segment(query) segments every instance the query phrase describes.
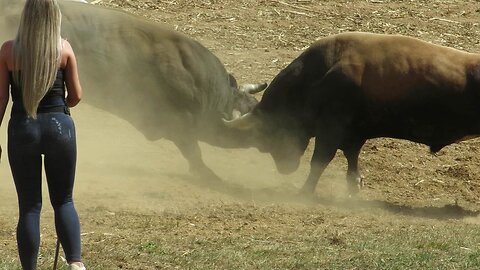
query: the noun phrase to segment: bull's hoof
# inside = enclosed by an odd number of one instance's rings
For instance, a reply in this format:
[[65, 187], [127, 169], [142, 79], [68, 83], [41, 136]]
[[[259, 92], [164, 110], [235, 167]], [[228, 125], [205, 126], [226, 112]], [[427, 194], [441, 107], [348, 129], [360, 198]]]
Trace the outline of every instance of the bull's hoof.
[[299, 190], [298, 195], [303, 196], [312, 196], [314, 194], [315, 188], [308, 185], [305, 185]]
[[293, 198], [298, 202], [307, 204], [316, 203], [316, 196], [314, 192], [315, 191], [310, 188], [306, 188], [302, 187], [297, 193], [293, 194]]
[[217, 175], [210, 169], [207, 167], [203, 167], [205, 168], [190, 168], [190, 172], [192, 175], [200, 180], [205, 183], [217, 183], [222, 182], [222, 179]]
[[349, 197], [356, 196], [364, 186], [364, 180], [363, 176], [357, 176], [359, 177], [355, 177], [353, 180], [349, 179], [350, 180], [348, 183], [348, 189]]

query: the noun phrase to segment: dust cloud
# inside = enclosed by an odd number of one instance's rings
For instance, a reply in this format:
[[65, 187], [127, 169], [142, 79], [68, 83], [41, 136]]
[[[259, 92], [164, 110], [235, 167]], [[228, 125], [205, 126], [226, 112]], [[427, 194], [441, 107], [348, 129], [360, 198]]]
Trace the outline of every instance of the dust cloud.
[[[249, 202], [274, 200], [289, 198], [288, 194], [293, 195], [303, 183], [307, 168], [301, 167], [295, 174], [286, 176], [278, 174], [270, 157], [253, 149], [223, 149], [201, 143], [204, 160], [225, 182], [210, 187], [188, 173], [188, 164], [174, 145], [169, 140], [150, 141], [126, 121], [111, 114], [95, 108], [87, 104], [82, 103], [71, 110], [77, 129], [78, 159], [75, 192], [75, 202], [80, 208], [103, 207], [113, 210], [161, 211], [167, 209], [179, 209], [203, 205], [241, 201]], [[8, 158], [5, 152], [0, 165], [0, 187], [2, 194], [0, 201], [1, 208], [10, 212], [16, 211], [16, 197], [8, 163]], [[0, 141], [6, 153], [6, 126], [9, 116], [7, 115], [0, 131]], [[49, 201], [44, 178], [44, 203]]]
[[[139, 23], [138, 18], [122, 13], [100, 9], [85, 11], [91, 6], [75, 3], [63, 3], [63, 34], [70, 42], [77, 56], [80, 72], [80, 78], [84, 91], [84, 101], [71, 110], [77, 129], [78, 158], [75, 197], [78, 208], [105, 207], [109, 209], [132, 209], [140, 211], [161, 211], [168, 208], [194, 207], [200, 204], [225, 203], [237, 201], [296, 201], [295, 195], [305, 180], [308, 172], [308, 162], [303, 162], [298, 171], [290, 175], [279, 175], [271, 157], [254, 149], [224, 149], [211, 146], [205, 143], [200, 144], [204, 161], [224, 181], [209, 185], [189, 174], [187, 162], [171, 141], [157, 138], [165, 137], [162, 131], [177, 132], [189, 132], [185, 130], [176, 130], [169, 127], [181, 119], [178, 108], [189, 104], [181, 104], [182, 98], [171, 100], [172, 94], [166, 98], [164, 91], [158, 91], [159, 86], [179, 90], [190, 87], [182, 84], [188, 82], [190, 78], [182, 78], [169, 64], [166, 70], [161, 69], [151, 58], [152, 53], [161, 59], [173, 61], [167, 53], [177, 52], [171, 48], [181, 37], [162, 27]], [[4, 191], [0, 203], [1, 207], [16, 211], [16, 197], [6, 154], [6, 130], [9, 114], [8, 109], [0, 133], [0, 140], [5, 152], [0, 168], [0, 189]], [[192, 65], [202, 65], [207, 61], [213, 61], [209, 73], [219, 72], [213, 63], [215, 58], [193, 59]], [[181, 46], [191, 46], [195, 49], [206, 50], [187, 40]], [[44, 180], [44, 201], [48, 202], [46, 187]], [[154, 49], [146, 45], [156, 43], [158, 48]], [[201, 71], [205, 66], [192, 66]], [[10, 20], [10, 26], [15, 24], [15, 20]], [[183, 134], [168, 134], [179, 137]], [[204, 50], [200, 55], [208, 55]], [[155, 140], [145, 138], [154, 136]], [[162, 59], [158, 54], [165, 54]]]

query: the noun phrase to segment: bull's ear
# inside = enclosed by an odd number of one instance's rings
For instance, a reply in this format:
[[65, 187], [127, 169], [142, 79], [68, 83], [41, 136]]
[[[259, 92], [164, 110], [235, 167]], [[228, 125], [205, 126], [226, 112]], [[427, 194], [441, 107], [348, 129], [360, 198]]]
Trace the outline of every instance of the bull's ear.
[[222, 119], [224, 123], [227, 127], [241, 130], [247, 130], [251, 129], [255, 127], [259, 121], [255, 116], [255, 115], [250, 112], [246, 114], [231, 120]]
[[238, 89], [238, 85], [237, 81], [234, 76], [230, 73], [228, 74], [229, 78], [229, 83], [232, 88], [237, 89]]
[[255, 94], [260, 92], [266, 89], [267, 85], [267, 83], [262, 83], [264, 84], [246, 84], [242, 85], [239, 89], [240, 91], [245, 92], [249, 94]]

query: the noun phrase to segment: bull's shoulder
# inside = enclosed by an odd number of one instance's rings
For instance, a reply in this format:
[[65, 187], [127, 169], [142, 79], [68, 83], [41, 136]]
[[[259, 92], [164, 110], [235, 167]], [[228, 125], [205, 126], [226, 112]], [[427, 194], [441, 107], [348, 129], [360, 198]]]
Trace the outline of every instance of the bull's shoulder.
[[69, 29], [76, 29], [82, 32], [88, 29], [91, 31], [102, 31], [111, 35], [118, 35], [135, 36], [138, 43], [138, 37], [144, 37], [147, 41], [154, 42], [159, 39], [166, 38], [175, 39], [186, 39], [184, 35], [174, 30], [172, 26], [159, 22], [152, 21], [140, 16], [120, 9], [93, 5], [81, 5], [67, 1], [60, 2], [60, 4], [65, 21]]
[[400, 73], [422, 73], [430, 71], [435, 71], [442, 68], [458, 71], [465, 71], [465, 66], [473, 61], [477, 61], [478, 55], [453, 48], [431, 43], [417, 38], [399, 35], [392, 35], [357, 32], [347, 32], [320, 39], [311, 46], [305, 54], [311, 54], [320, 55], [324, 59], [328, 66], [338, 65], [345, 66], [356, 66], [360, 73], [364, 69], [359, 67], [367, 66], [374, 69], [385, 70], [395, 70]]
[[382, 34], [362, 32], [344, 32], [319, 39], [308, 49], [313, 50], [325, 50], [329, 49], [339, 57], [347, 56], [353, 54], [361, 54], [366, 59], [374, 58], [379, 56], [390, 55], [419, 57], [422, 55], [427, 56], [443, 54], [456, 56], [460, 55], [464, 56], [469, 53], [457, 49], [425, 41], [415, 37], [400, 35]]
[[330, 36], [317, 41], [309, 50], [317, 55], [322, 55], [328, 69], [340, 70], [344, 75], [357, 85], [361, 87], [367, 94], [379, 99], [390, 99], [404, 96], [417, 89], [430, 89], [433, 94], [438, 89], [444, 91], [463, 91], [467, 83], [467, 71], [471, 78], [476, 78], [480, 61], [480, 55], [424, 41], [417, 38], [398, 35], [390, 35], [354, 32]]

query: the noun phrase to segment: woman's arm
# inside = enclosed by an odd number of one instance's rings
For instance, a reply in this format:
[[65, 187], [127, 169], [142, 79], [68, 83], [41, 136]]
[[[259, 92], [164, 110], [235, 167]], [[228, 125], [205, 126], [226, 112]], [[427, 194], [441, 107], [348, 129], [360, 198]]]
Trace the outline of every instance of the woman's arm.
[[[9, 98], [9, 77], [7, 63], [7, 43], [4, 43], [1, 48], [0, 51], [0, 126], [1, 126], [4, 116]], [[2, 150], [0, 145], [0, 157], [1, 159]]]
[[76, 58], [72, 48], [69, 42], [65, 40], [64, 43], [63, 52], [66, 56], [66, 61], [65, 70], [66, 74], [65, 81], [67, 92], [66, 102], [68, 107], [73, 107], [77, 105], [80, 101], [82, 97], [82, 89], [80, 83], [78, 74], [78, 70]]

